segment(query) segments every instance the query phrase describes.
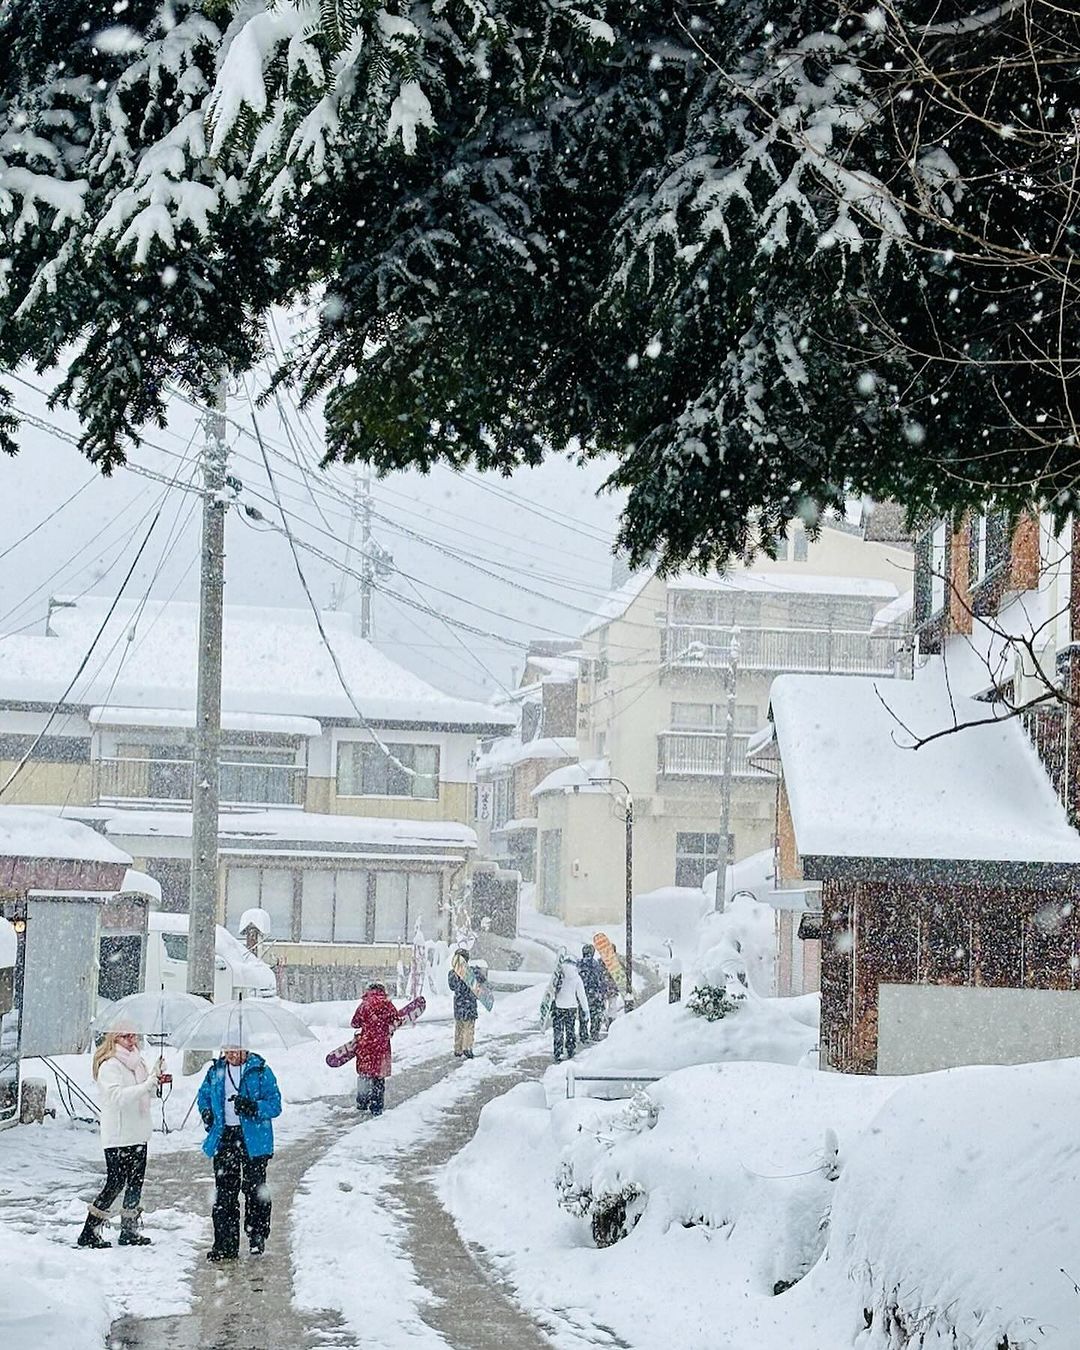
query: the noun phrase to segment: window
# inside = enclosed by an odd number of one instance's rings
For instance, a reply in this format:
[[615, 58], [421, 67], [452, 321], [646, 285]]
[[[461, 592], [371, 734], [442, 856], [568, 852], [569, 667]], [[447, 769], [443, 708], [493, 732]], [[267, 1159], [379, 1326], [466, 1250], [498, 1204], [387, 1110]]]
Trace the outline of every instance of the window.
[[773, 545], [776, 561], [788, 561], [788, 541], [786, 537], [777, 534], [773, 539]]
[[293, 896], [295, 871], [286, 868], [264, 869], [253, 867], [229, 867], [226, 876], [226, 927], [233, 933], [237, 932], [240, 920], [245, 911], [252, 908], [262, 908], [270, 916], [272, 936], [278, 940], [293, 941]]
[[972, 517], [970, 525], [969, 560], [969, 581], [973, 587], [1008, 563], [1010, 554], [1010, 538], [1009, 519], [1007, 513], [997, 511]]
[[943, 521], [934, 526], [931, 536], [930, 550], [931, 594], [932, 613], [939, 613], [945, 607], [945, 596], [948, 543], [946, 525]]
[[301, 937], [304, 941], [364, 944], [377, 943], [410, 943], [418, 919], [425, 934], [430, 936], [437, 931], [440, 890], [440, 874], [348, 869], [305, 871], [302, 882]]
[[808, 555], [808, 537], [804, 529], [800, 529], [795, 532], [793, 539], [793, 561], [798, 562], [803, 562], [807, 561]]
[[439, 747], [431, 745], [387, 744], [385, 754], [382, 747], [373, 742], [339, 742], [337, 758], [337, 792], [344, 796], [376, 796], [433, 799], [438, 797], [439, 769]]
[[258, 747], [223, 746], [219, 754], [220, 772], [219, 780], [221, 800], [229, 802], [278, 804], [287, 805], [298, 804], [294, 798], [296, 758], [293, 750]]
[[[708, 731], [723, 732], [726, 728], [727, 705], [723, 703], [680, 703], [671, 704], [671, 729], [677, 731]], [[736, 704], [734, 729], [738, 734], [756, 731], [760, 723], [760, 715], [756, 704]]]
[[184, 933], [162, 932], [161, 936], [166, 955], [168, 959], [180, 962], [186, 962], [188, 958], [188, 935]]
[[675, 847], [675, 877], [674, 882], [676, 886], [696, 888], [702, 885], [706, 876], [719, 868], [721, 837], [719, 833], [691, 832], [677, 832]]

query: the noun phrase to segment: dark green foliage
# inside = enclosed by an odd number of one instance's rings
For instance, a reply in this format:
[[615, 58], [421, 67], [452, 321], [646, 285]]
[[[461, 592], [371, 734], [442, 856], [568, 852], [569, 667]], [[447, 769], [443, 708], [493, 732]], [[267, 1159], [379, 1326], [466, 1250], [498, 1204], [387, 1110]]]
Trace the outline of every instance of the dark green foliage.
[[709, 985], [698, 985], [693, 989], [686, 1005], [689, 1011], [710, 1021], [720, 1020], [739, 1009], [739, 1000], [731, 998], [724, 987]]

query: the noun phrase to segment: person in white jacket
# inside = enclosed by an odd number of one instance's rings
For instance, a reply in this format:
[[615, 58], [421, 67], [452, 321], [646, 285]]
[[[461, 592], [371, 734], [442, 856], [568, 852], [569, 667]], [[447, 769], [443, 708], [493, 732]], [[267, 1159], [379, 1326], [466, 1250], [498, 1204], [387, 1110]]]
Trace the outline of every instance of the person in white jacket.
[[106, 1181], [90, 1208], [77, 1244], [81, 1247], [108, 1248], [113, 1244], [101, 1237], [101, 1228], [110, 1217], [110, 1207], [123, 1190], [119, 1246], [148, 1246], [151, 1240], [138, 1232], [148, 1142], [152, 1132], [151, 1103], [161, 1077], [162, 1061], [149, 1071], [139, 1051], [139, 1036], [132, 1032], [108, 1032], [95, 1052], [92, 1073], [99, 1086], [100, 1126], [106, 1166]]
[[558, 1063], [564, 1058], [573, 1059], [576, 1048], [576, 1024], [579, 1010], [588, 1018], [589, 1007], [585, 988], [576, 962], [568, 955], [561, 960], [561, 973], [552, 1011], [554, 1061]]

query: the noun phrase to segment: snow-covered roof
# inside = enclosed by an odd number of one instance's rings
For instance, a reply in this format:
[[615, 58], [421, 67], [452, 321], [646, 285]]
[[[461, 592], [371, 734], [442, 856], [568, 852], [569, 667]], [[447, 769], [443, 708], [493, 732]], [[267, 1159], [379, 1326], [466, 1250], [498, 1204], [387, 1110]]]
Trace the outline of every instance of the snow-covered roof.
[[576, 759], [578, 752], [577, 740], [572, 737], [546, 738], [542, 737], [528, 742], [522, 742], [516, 737], [505, 737], [495, 741], [489, 750], [478, 757], [476, 768], [478, 772], [490, 772], [532, 760]]
[[1063, 809], [1017, 719], [966, 728], [915, 749], [913, 739], [992, 715], [989, 706], [954, 694], [936, 669], [923, 671], [915, 681], [839, 676], [779, 676], [772, 685], [771, 704], [798, 850], [802, 856], [1080, 864], [1080, 836], [1068, 824]]
[[86, 862], [96, 862], [130, 866], [133, 859], [91, 828], [77, 821], [23, 807], [0, 806], [0, 857], [47, 859]]
[[593, 616], [582, 629], [581, 636], [585, 637], [619, 618], [640, 595], [654, 575], [653, 569], [645, 569], [632, 575], [620, 586], [609, 592], [600, 602]]
[[124, 876], [120, 890], [120, 894], [136, 894], [148, 896], [160, 906], [162, 898], [162, 891], [160, 883], [152, 876], [129, 867]]
[[891, 582], [869, 578], [817, 575], [800, 572], [779, 571], [764, 573], [734, 571], [718, 576], [685, 575], [671, 578], [668, 582], [668, 589], [674, 591], [696, 591], [711, 590], [749, 592], [814, 594], [841, 597], [862, 597], [888, 600], [897, 597], [897, 586]]
[[901, 625], [909, 626], [914, 603], [914, 592], [910, 589], [899, 595], [875, 613], [871, 625], [871, 633]]
[[509, 819], [500, 826], [492, 830], [492, 835], [504, 835], [516, 832], [535, 831], [538, 827], [538, 819], [534, 817]]
[[[138, 728], [195, 729], [195, 708], [180, 709], [158, 708], [90, 707], [87, 719], [91, 726]], [[222, 713], [221, 726], [223, 731], [285, 735], [295, 737], [312, 738], [322, 735], [322, 727], [316, 719], [306, 717], [227, 711]]]
[[[15, 634], [4, 637], [0, 677], [0, 700], [52, 703], [61, 697], [103, 622], [105, 628], [95, 648], [102, 658], [91, 661], [66, 700], [68, 704], [154, 710], [189, 710], [195, 706], [198, 605], [185, 602], [156, 602], [122, 601], [105, 623], [110, 600], [86, 596], [65, 602], [50, 613], [51, 636]], [[357, 722], [357, 713], [340, 683], [310, 610], [228, 605], [224, 615], [222, 713], [261, 714]], [[512, 724], [512, 718], [482, 703], [450, 697], [397, 664], [357, 635], [351, 615], [325, 612], [321, 618], [354, 698], [367, 719], [385, 723], [416, 723], [446, 727], [493, 728]]]
[[594, 759], [563, 766], [546, 776], [530, 794], [535, 798], [548, 793], [577, 791], [582, 792], [606, 792], [610, 789], [608, 784], [592, 783], [591, 779], [609, 778], [610, 774], [610, 762], [606, 759]]
[[542, 683], [576, 683], [579, 675], [579, 662], [576, 658], [560, 657], [529, 657], [528, 665], [533, 668], [541, 675]]
[[[450, 847], [456, 849], [473, 849], [477, 843], [475, 830], [457, 822], [358, 817], [284, 810], [221, 814], [219, 831], [223, 847], [236, 846], [239, 841], [274, 843], [302, 843], [332, 845], [407, 848]], [[192, 818], [190, 811], [117, 811], [106, 823], [107, 834], [116, 837], [191, 838]]]

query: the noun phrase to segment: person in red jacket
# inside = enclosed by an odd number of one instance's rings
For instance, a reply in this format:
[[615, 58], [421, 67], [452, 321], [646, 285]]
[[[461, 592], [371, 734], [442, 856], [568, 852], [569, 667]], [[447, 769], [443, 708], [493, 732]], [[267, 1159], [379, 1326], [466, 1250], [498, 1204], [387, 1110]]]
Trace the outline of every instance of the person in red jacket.
[[373, 1117], [381, 1115], [384, 1109], [385, 1080], [392, 1072], [391, 1037], [399, 1025], [416, 1020], [427, 1004], [421, 996], [399, 1010], [387, 996], [384, 985], [376, 982], [369, 985], [351, 1020], [351, 1025], [359, 1031], [355, 1041], [355, 1057], [358, 1076], [356, 1102], [358, 1111], [368, 1110]]

